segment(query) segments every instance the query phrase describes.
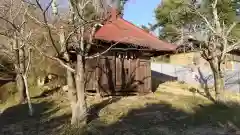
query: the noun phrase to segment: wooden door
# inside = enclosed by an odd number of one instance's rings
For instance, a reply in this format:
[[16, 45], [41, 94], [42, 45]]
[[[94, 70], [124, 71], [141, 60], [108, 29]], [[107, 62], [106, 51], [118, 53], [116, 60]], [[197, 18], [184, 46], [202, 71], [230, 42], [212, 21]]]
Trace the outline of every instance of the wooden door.
[[124, 68], [124, 64], [123, 59], [117, 58], [116, 58], [116, 86], [117, 90], [121, 89], [122, 85], [122, 76]]
[[96, 91], [97, 89], [97, 80], [96, 73], [97, 63], [97, 59], [94, 59], [86, 61], [86, 66], [85, 70], [86, 68], [85, 77], [85, 86], [87, 91]]
[[127, 59], [121, 58], [117, 58], [116, 61], [116, 86], [119, 92], [119, 90], [128, 89], [126, 88], [130, 86], [132, 80], [131, 80], [134, 73], [132, 73], [131, 66], [132, 68], [131, 62], [132, 61]]
[[138, 87], [138, 91], [142, 93], [149, 93], [147, 92], [151, 91], [151, 76], [150, 61], [146, 60], [141, 60], [139, 63], [138, 72], [137, 70], [138, 77], [138, 79], [137, 77], [139, 83]]
[[129, 86], [131, 82], [129, 81], [131, 81], [130, 78], [131, 73], [130, 72], [130, 60], [126, 59], [124, 59], [124, 68], [122, 76], [122, 83], [124, 87], [125, 88], [129, 87]]
[[137, 60], [135, 59], [130, 59], [129, 62], [130, 66], [129, 64], [129, 76], [128, 77], [130, 90], [133, 91], [137, 91], [137, 88], [138, 82], [136, 78], [137, 76], [136, 77], [137, 69]]
[[113, 94], [111, 93], [115, 92], [115, 61], [114, 57], [109, 56], [109, 57], [100, 58], [99, 67], [98, 71], [99, 73], [98, 78], [99, 76], [99, 87], [100, 91], [101, 91], [108, 94]]

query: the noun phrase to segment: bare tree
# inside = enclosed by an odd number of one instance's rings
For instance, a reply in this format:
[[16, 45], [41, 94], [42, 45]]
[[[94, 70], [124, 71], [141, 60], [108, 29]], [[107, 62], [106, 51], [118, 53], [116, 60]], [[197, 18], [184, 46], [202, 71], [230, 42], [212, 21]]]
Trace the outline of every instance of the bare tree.
[[[229, 21], [224, 23], [224, 19], [221, 18], [220, 12], [217, 7], [219, 0], [213, 0], [210, 6], [210, 10], [204, 9], [210, 12], [202, 11], [200, 3], [204, 3], [206, 1], [199, 1], [192, 3], [186, 3], [187, 11], [188, 16], [198, 15], [195, 19], [190, 21], [192, 22], [187, 21], [187, 23], [179, 24], [179, 26], [173, 28], [176, 36], [174, 37], [176, 40], [175, 44], [179, 45], [183, 45], [183, 52], [187, 49], [200, 51], [201, 57], [206, 60], [209, 64], [213, 74], [214, 79], [215, 99], [217, 101], [224, 101], [224, 92], [223, 94], [224, 88], [224, 63], [229, 52], [235, 49], [239, 49], [240, 40], [233, 36], [232, 32], [237, 24], [237, 22], [233, 22], [232, 24], [229, 24]], [[174, 19], [174, 17], [178, 17], [180, 13], [183, 12], [181, 8], [179, 10], [171, 12], [170, 16]], [[196, 57], [198, 56], [193, 56]]]
[[194, 40], [200, 41], [201, 49], [201, 55], [210, 65], [214, 78], [215, 93], [216, 101], [224, 101], [224, 92], [223, 94], [224, 88], [224, 69], [223, 64], [226, 58], [227, 54], [228, 53], [233, 50], [239, 48], [240, 40], [239, 40], [231, 35], [232, 30], [233, 30], [237, 23], [235, 22], [229, 26], [225, 25], [225, 23], [220, 21], [219, 13], [216, 6], [217, 6], [218, 0], [214, 0], [211, 5], [211, 13], [212, 17], [211, 18], [204, 15], [199, 12], [196, 12], [201, 18], [203, 20], [200, 24], [200, 25], [205, 24], [201, 27], [201, 36], [197, 36], [193, 34], [191, 35]]
[[[106, 21], [109, 17], [107, 13], [108, 4], [107, 1], [101, 0], [69, 0], [70, 12], [68, 21], [62, 19], [58, 16], [56, 0], [52, 0], [44, 7], [40, 2], [40, 0], [35, 0], [35, 3], [29, 4], [38, 8], [42, 15], [42, 19], [37, 18], [29, 13], [28, 16], [37, 23], [41, 26], [45, 28], [47, 33], [50, 44], [55, 51], [57, 55], [50, 55], [42, 51], [42, 50], [38, 45], [33, 47], [43, 55], [51, 59], [56, 61], [65, 68], [66, 68], [67, 84], [63, 89], [67, 91], [67, 93], [70, 103], [72, 111], [72, 115], [71, 122], [73, 124], [81, 123], [86, 124], [87, 108], [85, 88], [85, 61], [88, 59], [92, 59], [98, 57], [107, 52], [113, 47], [116, 43], [102, 52], [99, 52], [95, 54], [90, 54], [89, 52], [91, 47], [95, 44], [93, 40], [94, 33], [95, 33], [97, 28], [102, 26], [102, 22]], [[71, 59], [70, 52], [74, 52], [77, 58], [76, 63]], [[50, 22], [49, 11], [53, 13], [52, 17], [54, 21]], [[49, 10], [52, 5], [52, 10]]]
[[28, 84], [27, 80], [28, 72], [30, 67], [31, 59], [31, 49], [28, 45], [31, 37], [32, 31], [27, 28], [27, 23], [26, 13], [27, 13], [29, 9], [24, 2], [23, 2], [19, 0], [12, 0], [8, 1], [0, 1], [2, 6], [0, 8], [1, 12], [0, 19], [2, 25], [0, 27], [0, 33], [2, 36], [2, 41], [6, 40], [4, 41], [6, 42], [2, 42], [0, 52], [1, 52], [1, 56], [6, 56], [11, 60], [12, 64], [14, 64], [16, 76], [16, 84], [20, 95], [20, 99], [19, 103], [24, 103], [27, 99], [29, 106], [29, 114], [32, 115], [33, 113], [30, 97], [28, 89]]

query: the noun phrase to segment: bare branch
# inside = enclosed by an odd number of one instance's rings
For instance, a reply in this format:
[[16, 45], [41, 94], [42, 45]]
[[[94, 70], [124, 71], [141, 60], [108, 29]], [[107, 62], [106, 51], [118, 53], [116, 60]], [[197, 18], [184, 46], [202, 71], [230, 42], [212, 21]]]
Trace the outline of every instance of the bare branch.
[[15, 30], [19, 32], [19, 28], [14, 24], [5, 18], [1, 16], [0, 15], [0, 19], [6, 22], [12, 26]]
[[87, 2], [83, 1], [81, 1], [85, 3], [83, 3], [79, 4], [81, 3], [78, 4], [80, 8], [80, 10], [82, 10], [92, 1], [91, 0], [85, 1]]
[[75, 29], [71, 31], [66, 38], [64, 43], [62, 44], [65, 46], [67, 46], [69, 39], [73, 36], [71, 35], [75, 34], [76, 30], [80, 28], [80, 26], [85, 26], [83, 25], [78, 25], [78, 26], [74, 28]]
[[235, 29], [235, 27], [237, 23], [235, 21], [229, 28], [225, 35], [226, 35], [227, 38], [232, 31], [234, 27]]
[[216, 54], [212, 56], [208, 56], [208, 59], [211, 59], [215, 57], [221, 56], [222, 58], [223, 59], [227, 53], [231, 52], [231, 51], [236, 49], [240, 49], [240, 48], [239, 44], [240, 46], [240, 41], [238, 41], [238, 42], [230, 46], [223, 51], [221, 51], [217, 53], [214, 53]]
[[60, 59], [56, 57], [51, 56], [41, 51], [38, 47], [34, 45], [33, 47], [42, 55], [46, 57], [55, 61], [59, 62], [60, 64], [61, 65], [68, 70], [74, 73], [75, 73], [75, 70], [67, 65]]
[[[95, 2], [93, 3], [97, 5], [94, 5], [95, 9], [98, 10], [99, 6], [100, 5], [104, 5], [102, 0], [97, 0], [95, 1], [91, 0], [85, 1], [81, 1], [84, 3], [78, 4], [73, 0], [70, 0], [70, 2], [72, 6], [76, 11], [74, 11], [81, 20], [86, 23], [93, 23], [105, 21], [110, 15], [108, 16], [104, 16], [106, 17], [92, 20], [86, 20], [82, 14], [82, 12], [84, 9], [85, 7], [86, 9], [87, 4], [89, 4], [91, 2]], [[99, 4], [96, 4], [97, 3]]]
[[235, 43], [229, 47], [228, 47], [226, 52], [229, 52], [235, 49], [239, 49], [240, 47], [240, 41], [239, 41]]
[[26, 0], [21, 0], [21, 1], [34, 7], [36, 7], [38, 6], [30, 1]]
[[212, 8], [216, 8], [216, 6], [218, 2], [218, 0], [215, 0], [212, 4]]
[[13, 17], [12, 16], [13, 14], [12, 13], [13, 1], [14, 0], [10, 0], [10, 4], [9, 11], [10, 12], [9, 19], [10, 17], [10, 22], [13, 22]]
[[212, 26], [211, 24], [206, 17], [199, 12], [197, 12], [197, 13], [205, 22], [210, 30], [214, 33], [216, 33], [216, 32]]
[[38, 6], [42, 12], [43, 17], [45, 25], [47, 29], [50, 40], [54, 48], [58, 55], [60, 55], [60, 51], [59, 53], [57, 46], [54, 41], [52, 32], [50, 27], [49, 27], [46, 13], [50, 7], [53, 1], [53, 0], [50, 1], [47, 6], [45, 10], [44, 10], [39, 2], [39, 0], [36, 0], [36, 2]]
[[19, 11], [15, 14], [16, 15], [12, 17], [12, 20], [15, 20], [19, 15], [24, 7], [24, 5], [21, 1], [21, 4], [19, 8]]
[[28, 53], [28, 61], [24, 75], [27, 76], [28, 76], [28, 74], [31, 62], [31, 48], [29, 48]]
[[79, 3], [80, 8], [79, 10], [78, 6], [76, 2], [72, 2], [73, 5], [72, 5], [75, 9], [76, 11], [75, 12], [77, 13], [78, 17], [80, 17], [81, 20], [85, 22], [89, 22], [87, 20], [86, 21], [82, 14], [83, 7], [82, 9], [82, 7]]
[[46, 26], [47, 27], [48, 26], [52, 28], [52, 29], [56, 29], [54, 26], [48, 23], [48, 25], [47, 25], [43, 22], [42, 22], [35, 17], [33, 16], [29, 13], [27, 13], [27, 16], [31, 18], [29, 19], [31, 19], [37, 23], [42, 26]]

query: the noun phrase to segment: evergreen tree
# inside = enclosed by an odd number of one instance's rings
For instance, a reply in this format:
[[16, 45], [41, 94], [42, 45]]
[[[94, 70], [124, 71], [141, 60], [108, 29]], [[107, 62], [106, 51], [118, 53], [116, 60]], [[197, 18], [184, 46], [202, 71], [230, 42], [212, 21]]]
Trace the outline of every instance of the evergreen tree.
[[[197, 15], [196, 14], [195, 9], [198, 13], [199, 12], [208, 18], [212, 18], [211, 9], [211, 4], [212, 0], [163, 0], [161, 4], [155, 11], [157, 23], [156, 25], [157, 25], [162, 28], [160, 34], [160, 38], [166, 39], [167, 40], [171, 42], [175, 42], [180, 39], [179, 38], [181, 33], [181, 29], [184, 29], [184, 33], [192, 32], [194, 29], [196, 32], [196, 25], [201, 26], [201, 24], [199, 25], [202, 21], [200, 21], [201, 17]], [[233, 22], [237, 20], [239, 16], [238, 15], [240, 12], [239, 7], [240, 9], [240, 3], [236, 0], [219, 0], [217, 5], [220, 21], [226, 23], [224, 24], [229, 25]], [[237, 26], [234, 30], [234, 31], [238, 31], [239, 26]], [[235, 32], [236, 35], [239, 32]]]

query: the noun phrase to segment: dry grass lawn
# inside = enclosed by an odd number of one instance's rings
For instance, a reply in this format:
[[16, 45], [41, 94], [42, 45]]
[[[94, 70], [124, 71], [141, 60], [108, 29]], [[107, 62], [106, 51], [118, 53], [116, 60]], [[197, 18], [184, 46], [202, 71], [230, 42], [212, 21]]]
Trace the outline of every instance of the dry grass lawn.
[[169, 83], [161, 84], [159, 88], [155, 93], [144, 96], [120, 97], [115, 97], [101, 100], [93, 97], [88, 97], [89, 109], [89, 125], [83, 129], [77, 128], [69, 128], [70, 113], [67, 100], [63, 99], [63, 95], [56, 94], [43, 98], [34, 99], [35, 116], [31, 117], [27, 116], [27, 106], [25, 105], [9, 107], [0, 116], [0, 134], [3, 135], [79, 135], [83, 134], [104, 135], [233, 135], [238, 133], [238, 127], [240, 127], [240, 107], [236, 100], [232, 101], [228, 106], [214, 104], [210, 101], [200, 96], [189, 91], [190, 86], [173, 82]]

